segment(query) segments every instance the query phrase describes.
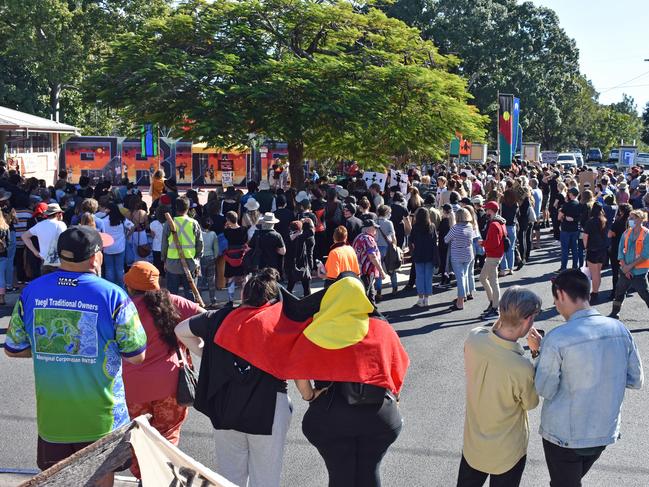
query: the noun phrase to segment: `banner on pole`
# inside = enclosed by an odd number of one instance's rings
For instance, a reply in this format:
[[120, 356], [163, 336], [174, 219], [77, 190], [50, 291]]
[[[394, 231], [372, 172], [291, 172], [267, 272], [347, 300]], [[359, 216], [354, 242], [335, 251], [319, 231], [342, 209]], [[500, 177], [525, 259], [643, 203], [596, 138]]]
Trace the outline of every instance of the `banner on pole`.
[[365, 182], [368, 188], [373, 184], [379, 184], [381, 191], [384, 191], [385, 187], [386, 180], [387, 178], [385, 174], [376, 172], [365, 171], [363, 175], [363, 179]]
[[229, 186], [233, 186], [233, 171], [223, 171], [221, 174], [221, 182], [223, 187]]
[[520, 99], [515, 97], [513, 99], [512, 126], [512, 155], [516, 154], [516, 152], [521, 149], [518, 144], [519, 138], [521, 135], [520, 130], [521, 128], [519, 124], [520, 112]]
[[513, 147], [513, 128], [512, 124], [514, 99], [513, 95], [503, 94], [499, 94], [499, 106], [498, 131], [500, 158], [500, 167], [510, 167], [512, 162]]
[[145, 417], [141, 416], [133, 420], [137, 426], [132, 430], [130, 440], [136, 455], [142, 475], [142, 487], [173, 486], [188, 486], [193, 485], [205, 487], [236, 487], [234, 484], [188, 456], [167, 440], [154, 428], [150, 426]]

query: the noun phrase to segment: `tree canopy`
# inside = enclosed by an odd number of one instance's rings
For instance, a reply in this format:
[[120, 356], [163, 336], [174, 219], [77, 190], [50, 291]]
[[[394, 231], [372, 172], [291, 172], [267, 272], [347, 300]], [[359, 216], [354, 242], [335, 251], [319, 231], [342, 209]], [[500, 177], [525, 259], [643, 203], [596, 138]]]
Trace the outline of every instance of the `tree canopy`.
[[440, 55], [433, 43], [422, 39], [419, 31], [373, 7], [358, 7], [344, 0], [194, 1], [179, 4], [167, 17], [148, 20], [141, 29], [118, 36], [86, 86], [104, 103], [126, 109], [132, 116], [178, 128], [185, 127], [187, 136], [225, 147], [247, 141], [250, 133], [288, 142], [291, 176], [296, 185], [302, 185], [302, 158], [324, 156], [357, 159], [367, 167], [442, 155], [450, 138], [458, 131], [477, 140], [483, 137], [485, 120], [471, 104], [464, 79], [450, 72], [458, 66], [455, 57]]

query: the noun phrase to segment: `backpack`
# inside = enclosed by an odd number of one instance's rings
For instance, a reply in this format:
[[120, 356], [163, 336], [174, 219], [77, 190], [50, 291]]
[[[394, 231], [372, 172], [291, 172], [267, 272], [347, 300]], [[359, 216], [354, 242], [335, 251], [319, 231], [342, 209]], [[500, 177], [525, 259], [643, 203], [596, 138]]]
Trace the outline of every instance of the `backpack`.
[[507, 233], [506, 229], [504, 229], [501, 223], [501, 228], [503, 231], [503, 242], [504, 252], [507, 252], [511, 247], [511, 242]]
[[403, 263], [403, 251], [399, 248], [393, 243], [389, 243], [387, 237], [383, 231], [379, 226], [379, 230], [385, 240], [388, 244], [386, 254], [383, 260], [386, 269], [389, 274], [396, 271], [400, 268]]
[[257, 271], [261, 263], [262, 250], [261, 239], [258, 232], [254, 232], [253, 241], [255, 238], [255, 245], [245, 252], [242, 259], [242, 264], [244, 268], [247, 273], [252, 273]]

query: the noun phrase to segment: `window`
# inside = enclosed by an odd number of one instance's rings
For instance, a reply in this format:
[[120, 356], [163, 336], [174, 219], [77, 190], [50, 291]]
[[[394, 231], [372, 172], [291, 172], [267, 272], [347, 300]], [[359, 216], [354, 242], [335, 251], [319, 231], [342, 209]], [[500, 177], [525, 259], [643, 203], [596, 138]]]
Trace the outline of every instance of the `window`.
[[94, 152], [80, 152], [80, 160], [83, 161], [93, 161], [95, 160], [95, 156]]
[[51, 135], [48, 133], [32, 133], [29, 137], [31, 141], [31, 152], [48, 152], [53, 150], [52, 148]]

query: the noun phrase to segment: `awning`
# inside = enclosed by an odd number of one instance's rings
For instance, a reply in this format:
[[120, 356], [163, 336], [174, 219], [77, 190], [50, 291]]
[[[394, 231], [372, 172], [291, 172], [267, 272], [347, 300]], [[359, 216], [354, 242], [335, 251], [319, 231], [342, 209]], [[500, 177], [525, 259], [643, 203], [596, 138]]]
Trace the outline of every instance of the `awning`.
[[57, 122], [44, 118], [18, 111], [5, 107], [0, 106], [0, 130], [7, 131], [15, 131], [26, 130], [30, 132], [67, 133], [72, 133], [79, 134], [79, 129], [73, 126]]

